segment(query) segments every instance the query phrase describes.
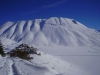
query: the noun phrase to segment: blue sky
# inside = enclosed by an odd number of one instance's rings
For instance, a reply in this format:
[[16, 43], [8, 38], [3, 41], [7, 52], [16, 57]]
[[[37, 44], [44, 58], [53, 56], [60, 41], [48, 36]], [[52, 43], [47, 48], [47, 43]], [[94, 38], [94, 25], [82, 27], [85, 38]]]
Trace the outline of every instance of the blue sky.
[[45, 18], [56, 17], [60, 17], [71, 18], [76, 20], [80, 22], [90, 28], [94, 28], [95, 29], [100, 30], [100, 0], [0, 0], [0, 25], [1, 25], [6, 22], [9, 21], [14, 21], [14, 22], [22, 20], [31, 20], [37, 18]]

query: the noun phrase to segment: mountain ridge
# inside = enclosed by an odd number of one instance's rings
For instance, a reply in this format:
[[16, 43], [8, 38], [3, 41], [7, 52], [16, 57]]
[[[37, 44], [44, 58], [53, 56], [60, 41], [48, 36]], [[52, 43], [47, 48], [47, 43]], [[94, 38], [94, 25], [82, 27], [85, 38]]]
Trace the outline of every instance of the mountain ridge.
[[96, 30], [92, 29], [89, 28], [84, 25], [73, 19], [64, 18], [60, 17], [59, 18], [57, 17], [52, 17], [48, 19], [37, 19], [25, 21], [9, 22], [7, 22], [1, 26], [0, 32], [0, 36], [8, 38], [14, 40], [18, 42], [27, 43], [38, 45], [55, 45], [72, 46], [100, 46], [100, 32], [99, 34]]

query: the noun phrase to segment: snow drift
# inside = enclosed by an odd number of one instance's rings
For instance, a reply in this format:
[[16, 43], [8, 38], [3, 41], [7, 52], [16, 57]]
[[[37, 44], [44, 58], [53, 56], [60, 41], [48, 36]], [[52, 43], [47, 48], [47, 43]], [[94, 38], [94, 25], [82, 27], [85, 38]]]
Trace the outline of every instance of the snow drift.
[[7, 22], [1, 26], [0, 32], [0, 36], [8, 38], [14, 40], [18, 42], [31, 43], [29, 44], [40, 45], [55, 45], [72, 46], [100, 46], [100, 33], [97, 31], [93, 29], [88, 28], [82, 24], [77, 21], [76, 21], [73, 19], [64, 18], [60, 17], [61, 18], [56, 17], [52, 17], [48, 19], [37, 19], [25, 21], [9, 22]]
[[[82, 68], [79, 68], [72, 64], [64, 61], [60, 59], [58, 58], [60, 57], [50, 55], [46, 53], [39, 51], [36, 52], [41, 53], [41, 55], [34, 54], [30, 54], [30, 55], [33, 59], [30, 60], [30, 62], [23, 59], [21, 59], [17, 57], [13, 56], [15, 57], [10, 57], [8, 53], [5, 57], [1, 57], [1, 54], [0, 57], [0, 75], [76, 75], [78, 74], [85, 75], [83, 74], [88, 75], [88, 73], [82, 70], [79, 70]], [[7, 46], [6, 46], [7, 44], [4, 44], [5, 48], [10, 48], [8, 47], [15, 46], [11, 44]], [[23, 48], [21, 44], [20, 46], [16, 47], [20, 49], [21, 47]], [[7, 41], [10, 42], [14, 43], [13, 41], [9, 40]], [[8, 49], [4, 50], [6, 51], [10, 50]], [[5, 40], [4, 42], [6, 42]], [[28, 48], [27, 49], [28, 51]]]

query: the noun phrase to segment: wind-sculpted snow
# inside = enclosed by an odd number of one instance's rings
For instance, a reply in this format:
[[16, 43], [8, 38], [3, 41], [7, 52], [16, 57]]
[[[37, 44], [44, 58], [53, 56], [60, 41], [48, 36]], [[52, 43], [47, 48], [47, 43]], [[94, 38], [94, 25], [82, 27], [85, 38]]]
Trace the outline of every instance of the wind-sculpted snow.
[[[38, 51], [39, 54], [40, 52], [40, 56], [36, 55], [31, 55], [33, 54], [29, 55], [34, 58], [31, 61], [31, 62], [15, 57], [9, 57], [9, 55], [8, 55], [5, 57], [1, 57], [1, 54], [0, 57], [0, 75], [100, 75], [100, 64], [99, 66], [100, 60], [100, 47], [91, 46], [87, 47], [75, 47], [59, 46], [53, 46], [55, 47], [47, 46], [37, 46], [36, 48], [41, 51]], [[16, 43], [16, 42], [6, 38], [1, 38], [1, 41], [3, 41], [3, 44], [5, 48], [4, 47], [5, 52], [6, 52], [10, 51], [16, 47], [17, 47], [18, 43]]]
[[66, 74], [72, 75], [76, 75], [80, 73], [82, 75], [83, 75], [84, 71], [81, 70], [81, 72], [79, 68], [74, 68], [76, 67], [71, 66], [71, 64], [65, 62], [53, 56], [43, 53], [41, 53], [41, 56], [33, 55], [31, 56], [35, 58], [32, 60], [31, 61], [31, 62], [23, 60], [23, 59], [16, 58], [12, 58], [6, 57], [2, 58], [0, 55], [0, 75], [68, 75]]
[[15, 22], [8, 22], [2, 25], [0, 29], [0, 36], [4, 37], [17, 41], [17, 42], [21, 42], [28, 43], [36, 45], [55, 45], [72, 46], [100, 46], [100, 33], [97, 31], [93, 29], [88, 28], [82, 24], [78, 22], [73, 19], [63, 18], [52, 17], [48, 19], [38, 19], [26, 21], [20, 21], [13, 23]]

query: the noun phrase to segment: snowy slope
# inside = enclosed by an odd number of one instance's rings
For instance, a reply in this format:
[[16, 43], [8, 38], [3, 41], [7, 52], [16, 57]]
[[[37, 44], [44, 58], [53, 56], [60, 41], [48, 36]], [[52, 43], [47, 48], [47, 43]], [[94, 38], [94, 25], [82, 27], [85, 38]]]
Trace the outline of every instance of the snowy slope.
[[61, 18], [56, 17], [52, 17], [48, 19], [38, 19], [26, 21], [10, 22], [8, 22], [2, 25], [0, 31], [0, 36], [1, 36], [14, 40], [18, 42], [22, 42], [36, 45], [50, 45], [55, 46], [55, 45], [72, 46], [100, 46], [100, 33], [97, 31], [93, 29], [88, 28], [82, 24], [72, 19], [65, 18], [59, 17]]
[[[9, 56], [3, 57], [0, 56], [0, 75], [75, 75], [79, 74], [83, 75], [86, 74], [84, 75], [89, 75], [89, 74], [80, 68], [75, 66], [75, 65], [64, 61], [60, 59], [59, 58], [48, 54], [40, 51], [37, 52], [41, 52], [41, 55], [40, 56], [33, 54], [35, 55], [31, 55], [31, 57], [35, 58], [31, 60], [31, 62], [18, 58], [10, 58]], [[18, 45], [14, 42], [5, 38], [6, 39], [4, 40], [2, 39], [3, 42], [6, 42], [5, 40], [9, 40], [7, 42], [11, 42], [13, 44], [8, 45], [4, 43], [3, 45], [4, 45], [6, 49], [4, 50], [7, 51], [10, 49], [11, 46], [12, 48], [16, 46], [15, 45], [17, 46]]]
[[[72, 65], [81, 69], [79, 70], [83, 70], [84, 72], [85, 73], [78, 74], [76, 75], [82, 75], [82, 74], [87, 75], [87, 74], [90, 75], [100, 75], [100, 47], [90, 46], [92, 47], [68, 47], [64, 46], [60, 47], [62, 46], [50, 47], [44, 46], [46, 47], [41, 46], [43, 47], [38, 47], [39, 49], [40, 50], [49, 54], [59, 57], [65, 61], [71, 63], [69, 64], [74, 64]], [[75, 75], [77, 74], [73, 74], [74, 75]]]
[[[48, 46], [37, 46], [36, 49], [37, 47], [40, 53], [41, 51], [41, 56], [35, 55], [31, 55], [31, 57], [35, 58], [30, 61], [32, 62], [27, 61], [17, 58], [9, 58], [9, 56], [3, 57], [0, 56], [0, 75], [100, 75], [100, 47], [90, 46], [92, 47], [75, 47], [59, 46], [52, 47]], [[2, 38], [1, 41], [3, 41], [3, 44], [5, 48], [6, 53], [7, 52], [12, 49], [18, 45], [19, 44], [14, 41], [10, 40], [11, 39]]]
[[67, 74], [72, 75], [76, 75], [78, 74], [85, 75], [83, 74], [87, 75], [89, 75], [83, 72], [85, 71], [83, 71], [78, 68], [74, 67], [74, 66], [59, 59], [52, 56], [45, 54], [40, 55], [42, 56], [37, 56], [33, 55], [34, 58], [31, 62], [27, 61], [17, 58], [12, 58], [6, 57], [2, 58], [0, 55], [0, 75], [69, 75]]

